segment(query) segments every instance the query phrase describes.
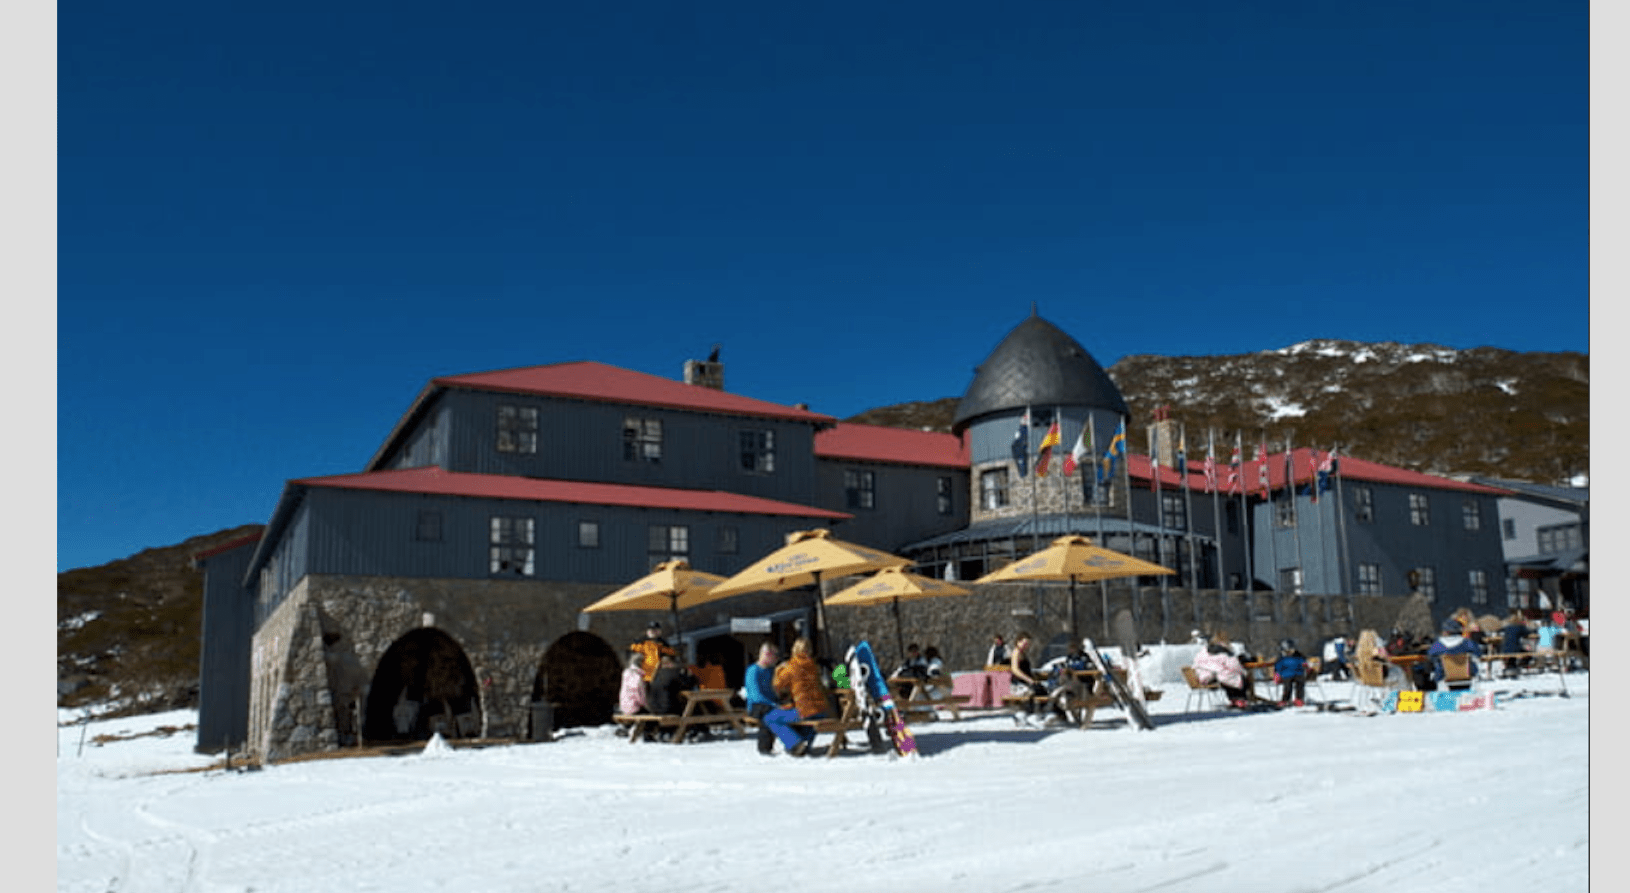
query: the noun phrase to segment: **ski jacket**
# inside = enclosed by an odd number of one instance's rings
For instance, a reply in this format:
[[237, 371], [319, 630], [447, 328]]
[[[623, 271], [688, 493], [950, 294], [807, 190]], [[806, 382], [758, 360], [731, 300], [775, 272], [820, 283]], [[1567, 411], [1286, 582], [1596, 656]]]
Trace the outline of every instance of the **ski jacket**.
[[1445, 675], [1441, 658], [1445, 654], [1465, 654], [1471, 656], [1469, 663], [1470, 672], [1475, 676], [1479, 673], [1476, 657], [1480, 652], [1479, 647], [1469, 639], [1458, 635], [1445, 635], [1434, 641], [1429, 647], [1427, 653], [1431, 660], [1432, 672], [1431, 678], [1435, 682], [1441, 681]]
[[1225, 653], [1219, 654], [1213, 653], [1207, 648], [1196, 655], [1192, 664], [1201, 682], [1205, 683], [1215, 680], [1226, 686], [1233, 688], [1242, 688], [1244, 683], [1244, 670], [1238, 659], [1231, 654]]
[[747, 667], [744, 686], [746, 704], [749, 708], [758, 704], [767, 705], [772, 708], [778, 706], [774, 685], [775, 668], [763, 666], [755, 662]]
[[646, 697], [645, 680], [641, 670], [633, 667], [627, 667], [622, 674], [619, 694], [618, 709], [621, 714], [637, 714], [646, 708]]
[[791, 703], [802, 719], [824, 714], [827, 710], [826, 691], [821, 679], [821, 670], [813, 658], [807, 654], [795, 654], [776, 669], [773, 679], [774, 691], [790, 693]]
[[1308, 661], [1299, 651], [1279, 656], [1274, 665], [1273, 672], [1276, 679], [1281, 680], [1300, 678], [1306, 676]]
[[643, 670], [644, 679], [649, 682], [655, 677], [660, 661], [660, 657], [664, 654], [677, 657], [677, 652], [662, 639], [658, 638], [646, 638], [631, 644], [628, 650], [644, 655]]

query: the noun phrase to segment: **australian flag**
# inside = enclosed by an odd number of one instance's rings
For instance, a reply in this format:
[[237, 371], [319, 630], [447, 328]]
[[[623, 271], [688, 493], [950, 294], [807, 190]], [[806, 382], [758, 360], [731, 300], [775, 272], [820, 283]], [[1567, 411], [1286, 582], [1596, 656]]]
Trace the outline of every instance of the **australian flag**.
[[1017, 469], [1018, 477], [1023, 478], [1028, 475], [1029, 465], [1029, 446], [1028, 442], [1029, 434], [1030, 414], [1028, 408], [1021, 418], [1012, 442], [1011, 451], [1012, 457]]

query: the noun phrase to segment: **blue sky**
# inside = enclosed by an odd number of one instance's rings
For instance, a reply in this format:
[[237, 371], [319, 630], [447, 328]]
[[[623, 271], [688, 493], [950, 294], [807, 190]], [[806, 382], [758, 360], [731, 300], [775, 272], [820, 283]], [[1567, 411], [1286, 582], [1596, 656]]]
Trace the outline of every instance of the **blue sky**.
[[269, 516], [286, 479], [359, 470], [424, 384], [434, 376], [587, 358], [670, 377], [720, 343], [729, 390], [844, 417], [875, 406], [961, 395], [981, 359], [1035, 306], [1108, 366], [1128, 354], [1240, 354], [1322, 337], [1545, 351], [1589, 350], [1590, 96], [1588, 4], [1501, 2], [831, 3], [227, 4], [82, 2], [57, 7], [57, 569], [90, 566]]

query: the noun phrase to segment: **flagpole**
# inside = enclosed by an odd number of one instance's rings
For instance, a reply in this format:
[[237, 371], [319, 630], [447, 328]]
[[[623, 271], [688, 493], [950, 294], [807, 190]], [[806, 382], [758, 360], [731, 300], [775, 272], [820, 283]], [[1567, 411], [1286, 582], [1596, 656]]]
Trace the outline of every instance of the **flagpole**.
[[[1032, 461], [1030, 472], [1032, 519], [1032, 552], [1039, 550], [1039, 515], [1037, 502], [1036, 471]], [[1031, 413], [1031, 407], [1027, 403], [1026, 412], [1027, 421], [1025, 450], [1028, 457], [1032, 454], [1033, 442], [1032, 433], [1036, 423]]]
[[[1315, 541], [1318, 547], [1318, 556], [1320, 564], [1320, 594], [1326, 596], [1331, 594], [1328, 569], [1326, 544], [1323, 534], [1323, 526], [1322, 515], [1326, 512], [1319, 506], [1318, 497], [1320, 484], [1319, 475], [1319, 461], [1314, 447], [1310, 455], [1309, 463], [1311, 471], [1310, 482], [1310, 507], [1314, 513], [1315, 531]], [[1334, 620], [1330, 605], [1330, 601], [1327, 597], [1323, 599], [1325, 608], [1323, 619], [1327, 622]]]
[[[1091, 504], [1095, 517], [1098, 536], [1097, 543], [1100, 547], [1107, 547], [1104, 538], [1104, 528], [1103, 507], [1100, 503], [1099, 493], [1101, 482], [1107, 485], [1110, 475], [1103, 473], [1103, 460], [1097, 452], [1094, 416], [1089, 408], [1087, 422], [1090, 441], [1090, 455], [1093, 461], [1093, 484]], [[1109, 639], [1108, 598], [1107, 579], [1099, 579], [1101, 602], [1101, 614], [1105, 639]]]
[[1341, 485], [1338, 442], [1331, 451], [1338, 454], [1332, 458], [1334, 483], [1337, 500], [1336, 506], [1338, 571], [1340, 578], [1340, 587], [1349, 595], [1349, 617], [1353, 617], [1354, 609], [1353, 597], [1356, 587], [1351, 584], [1348, 575], [1348, 563], [1343, 492]]
[[[1301, 531], [1299, 519], [1299, 498], [1294, 485], [1295, 470], [1293, 446], [1294, 428], [1286, 437], [1286, 488], [1292, 511], [1292, 531], [1298, 565], [1298, 575], [1301, 582], [1297, 593], [1299, 597], [1307, 588], [1307, 569], [1303, 555]], [[1298, 615], [1301, 623], [1305, 626], [1307, 620], [1306, 611], [1306, 600], [1298, 597], [1299, 610]]]
[[1250, 532], [1251, 528], [1248, 510], [1247, 488], [1245, 478], [1245, 464], [1242, 432], [1236, 428], [1236, 444], [1235, 455], [1238, 459], [1237, 471], [1240, 490], [1240, 514], [1245, 576], [1244, 589], [1248, 594], [1254, 591], [1253, 545]]
[[[1271, 464], [1267, 450], [1267, 439], [1264, 427], [1259, 433], [1259, 451], [1260, 465], [1258, 470], [1259, 480], [1263, 484], [1269, 532], [1270, 556], [1272, 575], [1270, 582], [1270, 590], [1276, 593], [1280, 592], [1279, 579], [1280, 566], [1277, 551], [1278, 527], [1276, 515], [1277, 505], [1271, 483]], [[1279, 600], [1275, 597], [1273, 614], [1275, 622], [1280, 621]]]
[[1219, 489], [1216, 478], [1216, 465], [1214, 449], [1214, 429], [1208, 426], [1208, 485], [1211, 490], [1213, 506], [1215, 546], [1217, 569], [1217, 589], [1221, 592], [1226, 591], [1226, 577], [1222, 545], [1223, 541], [1223, 532], [1220, 508]]
[[[1127, 524], [1128, 540], [1132, 554], [1136, 555], [1136, 537], [1131, 495], [1129, 449], [1125, 435], [1126, 418], [1122, 417], [1116, 434], [1119, 438], [1123, 483], [1126, 496], [1123, 507]], [[1138, 596], [1139, 588], [1135, 578], [1129, 578], [1129, 604], [1135, 620], [1141, 621]], [[1106, 641], [1109, 636], [1106, 617]]]
[[1192, 490], [1188, 483], [1189, 477], [1186, 441], [1186, 424], [1180, 426], [1180, 434], [1178, 460], [1179, 482], [1183, 495], [1185, 535], [1188, 549], [1190, 602], [1194, 605], [1193, 592], [1199, 586], [1200, 562], [1196, 561], [1195, 548], [1195, 535], [1192, 514], [1193, 509]]

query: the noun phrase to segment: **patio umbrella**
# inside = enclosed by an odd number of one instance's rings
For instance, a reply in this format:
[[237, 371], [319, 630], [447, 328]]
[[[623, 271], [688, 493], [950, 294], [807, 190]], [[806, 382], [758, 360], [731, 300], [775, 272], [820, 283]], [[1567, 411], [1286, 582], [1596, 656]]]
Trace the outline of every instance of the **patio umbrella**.
[[759, 591], [781, 591], [813, 585], [815, 592], [817, 653], [826, 658], [821, 640], [824, 629], [824, 614], [819, 586], [822, 577], [843, 576], [871, 572], [885, 567], [910, 565], [910, 560], [889, 553], [834, 538], [826, 528], [788, 533], [785, 545], [714, 587], [710, 595], [717, 598]]
[[902, 567], [886, 567], [870, 577], [827, 598], [826, 605], [873, 605], [883, 603], [892, 603], [900, 655], [905, 653], [899, 605], [900, 601], [946, 596], [970, 594], [970, 590], [941, 580], [908, 572]]
[[1093, 544], [1089, 538], [1077, 534], [1056, 539], [1046, 548], [977, 579], [976, 584], [1007, 582], [1068, 580], [1070, 588], [1071, 635], [1078, 638], [1080, 632], [1076, 627], [1074, 598], [1076, 583], [1136, 576], [1175, 574], [1173, 570]]
[[712, 592], [725, 577], [690, 568], [687, 561], [679, 559], [661, 563], [651, 573], [584, 608], [584, 612], [669, 609], [672, 615], [675, 637], [679, 634], [678, 616], [680, 610], [711, 601], [719, 597]]

